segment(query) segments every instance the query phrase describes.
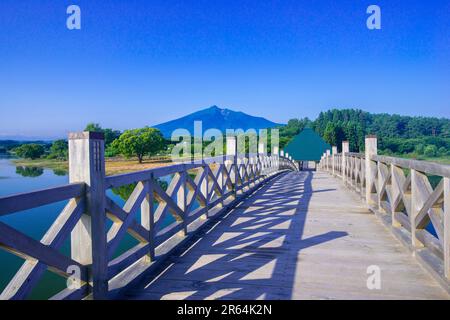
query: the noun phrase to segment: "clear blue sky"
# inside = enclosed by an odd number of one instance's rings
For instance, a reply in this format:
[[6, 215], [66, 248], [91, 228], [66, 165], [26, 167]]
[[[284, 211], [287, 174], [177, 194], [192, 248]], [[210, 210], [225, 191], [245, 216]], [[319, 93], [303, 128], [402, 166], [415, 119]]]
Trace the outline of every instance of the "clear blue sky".
[[[281, 0], [277, 1], [197, 0], [172, 1], [168, 0], [115, 0], [103, 1], [83, 0], [59, 1], [51, 0], [0, 0], [0, 136], [21, 135], [39, 137], [64, 137], [68, 131], [79, 131], [90, 121], [100, 122], [102, 126], [123, 129], [160, 123], [212, 105], [217, 105], [282, 122], [294, 117], [316, 117], [319, 112], [334, 107], [352, 107], [377, 112], [450, 117], [450, 1], [432, 0], [387, 1], [341, 0]], [[382, 30], [369, 31], [366, 27], [366, 8], [371, 4], [380, 5], [382, 12]], [[82, 12], [82, 30], [71, 31], [66, 28], [66, 7], [71, 4], [79, 5]]]

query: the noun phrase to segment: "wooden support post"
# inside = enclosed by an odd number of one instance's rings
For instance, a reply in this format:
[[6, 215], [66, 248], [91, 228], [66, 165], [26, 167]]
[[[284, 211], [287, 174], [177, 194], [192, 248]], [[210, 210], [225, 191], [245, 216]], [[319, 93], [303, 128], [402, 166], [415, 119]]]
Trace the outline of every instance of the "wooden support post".
[[346, 183], [347, 179], [347, 158], [346, 153], [350, 152], [349, 151], [349, 142], [347, 141], [343, 141], [342, 144], [342, 160], [341, 158], [342, 163], [341, 165], [342, 177], [344, 184]]
[[330, 167], [330, 160], [331, 150], [327, 149], [326, 152], [326, 169], [329, 173]]
[[421, 193], [422, 191], [419, 186], [419, 181], [421, 173], [420, 173], [413, 169], [411, 169], [411, 205], [410, 214], [409, 219], [410, 217], [411, 231], [411, 237], [412, 245], [414, 249], [422, 248], [423, 244], [417, 239], [417, 230], [415, 220], [419, 210], [423, 204], [422, 197]]
[[376, 167], [377, 173], [377, 190], [380, 190], [378, 191], [377, 192], [377, 205], [378, 211], [382, 213], [386, 213], [386, 212], [382, 205], [382, 196], [380, 193], [386, 178], [384, 175], [384, 170], [383, 170], [385, 166], [383, 163], [379, 162], [377, 162], [377, 169]]
[[272, 147], [271, 153], [274, 157], [274, 169], [276, 172], [279, 168], [279, 146], [277, 145], [273, 146]]
[[[266, 151], [266, 147], [264, 139], [265, 138], [259, 137], [258, 146], [258, 156], [260, 159], [264, 159], [262, 161], [263, 166], [262, 167], [263, 172], [267, 172], [271, 169], [267, 167], [270, 165], [270, 159], [268, 159]], [[250, 162], [250, 157], [249, 160]]]
[[154, 213], [153, 202], [154, 198], [152, 185], [149, 181], [153, 181], [153, 174], [151, 174], [150, 180], [145, 181], [144, 184], [146, 195], [141, 205], [141, 225], [148, 231], [149, 253], [149, 257], [148, 262], [154, 261], [155, 257], [155, 242], [154, 217]]
[[369, 206], [375, 204], [371, 197], [372, 193], [372, 189], [374, 182], [374, 167], [372, 164], [371, 158], [373, 155], [377, 155], [377, 137], [373, 135], [368, 135], [365, 139], [365, 165], [366, 187], [366, 202]]
[[71, 234], [71, 255], [74, 260], [84, 265], [92, 265], [89, 276], [94, 299], [107, 299], [108, 287], [107, 265], [108, 265], [106, 226], [105, 197], [105, 173], [104, 150], [104, 137], [102, 133], [90, 132], [83, 132], [79, 133], [70, 133], [68, 145], [69, 159], [69, 179], [70, 183], [82, 182], [86, 183], [86, 211], [74, 228]]
[[[209, 166], [206, 164], [202, 165], [204, 177], [200, 185], [200, 191], [206, 200], [205, 206], [206, 210], [206, 214], [205, 214], [208, 219], [209, 215], [209, 196], [208, 198], [209, 190], [209, 185], [208, 181], [209, 177]], [[223, 191], [224, 188], [223, 179], [223, 174], [221, 174], [218, 180]]]
[[187, 219], [188, 219], [186, 207], [187, 196], [187, 192], [186, 179], [187, 172], [188, 171], [184, 170], [183, 171], [178, 173], [180, 175], [180, 179], [181, 181], [180, 186], [177, 192], [177, 204], [179, 208], [183, 211], [183, 215], [182, 219], [183, 228], [182, 232], [184, 236], [187, 235]]
[[261, 138], [260, 137], [258, 144], [258, 154], [262, 154], [265, 155], [266, 153], [266, 148], [265, 141]]
[[443, 177], [444, 181], [444, 210], [443, 214], [444, 228], [444, 263], [445, 277], [450, 281], [450, 177]]
[[335, 176], [336, 174], [336, 166], [337, 150], [337, 146], [332, 146], [332, 156], [331, 160], [332, 166], [332, 175]]
[[325, 170], [326, 154], [326, 152], [324, 152], [322, 156], [320, 164], [320, 168], [321, 170]]
[[[400, 179], [403, 175], [403, 169], [392, 164], [390, 166], [392, 183], [391, 194], [392, 198], [395, 199], [399, 196], [401, 195], [404, 179], [401, 181], [397, 180]], [[400, 228], [401, 227], [401, 223], [397, 220], [396, 215], [396, 208], [391, 205], [391, 216], [392, 226], [396, 228]]]
[[237, 181], [238, 183], [237, 174], [238, 163], [237, 160], [237, 144], [236, 137], [234, 136], [227, 136], [226, 139], [226, 152], [227, 156], [233, 156], [233, 160], [227, 160], [227, 164], [232, 166], [231, 167], [231, 171], [230, 175], [231, 177], [231, 181], [233, 185], [234, 198], [236, 199], [237, 195]]

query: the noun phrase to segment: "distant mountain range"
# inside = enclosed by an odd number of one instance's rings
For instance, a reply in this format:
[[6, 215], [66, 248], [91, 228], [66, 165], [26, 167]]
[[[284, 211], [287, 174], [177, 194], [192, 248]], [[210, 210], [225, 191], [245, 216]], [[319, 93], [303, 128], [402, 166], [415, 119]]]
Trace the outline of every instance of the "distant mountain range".
[[202, 121], [202, 128], [204, 133], [207, 129], [214, 128], [224, 132], [228, 129], [243, 129], [244, 131], [252, 128], [256, 130], [261, 129], [270, 128], [282, 125], [278, 123], [273, 122], [262, 117], [255, 117], [242, 112], [238, 112], [227, 109], [223, 109], [216, 106], [212, 106], [210, 107], [170, 121], [153, 126], [154, 128], [158, 128], [165, 137], [169, 138], [174, 130], [179, 128], [186, 129], [193, 135], [194, 133], [194, 121]]

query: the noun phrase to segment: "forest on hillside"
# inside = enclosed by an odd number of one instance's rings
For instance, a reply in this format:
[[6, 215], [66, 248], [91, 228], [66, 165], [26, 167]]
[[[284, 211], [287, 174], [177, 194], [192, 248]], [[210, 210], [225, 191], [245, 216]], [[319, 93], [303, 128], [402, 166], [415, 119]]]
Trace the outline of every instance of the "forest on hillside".
[[430, 117], [418, 117], [383, 114], [375, 114], [356, 109], [333, 109], [320, 113], [316, 120], [312, 121], [307, 118], [289, 120], [287, 125], [280, 128], [280, 143], [282, 147], [288, 143], [291, 138], [307, 126], [311, 127], [329, 143], [336, 146], [340, 149], [342, 141], [349, 140], [351, 152], [359, 152], [364, 150], [364, 139], [366, 134], [375, 134], [378, 138], [378, 148], [381, 154], [408, 154], [429, 157], [450, 157], [450, 119]]

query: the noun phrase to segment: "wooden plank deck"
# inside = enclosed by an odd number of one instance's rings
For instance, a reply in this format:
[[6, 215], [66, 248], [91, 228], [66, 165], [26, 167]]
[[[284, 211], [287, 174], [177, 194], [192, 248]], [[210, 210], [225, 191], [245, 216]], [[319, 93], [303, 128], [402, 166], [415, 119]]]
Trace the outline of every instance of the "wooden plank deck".
[[[449, 299], [448, 295], [419, 265], [404, 246], [395, 239], [376, 217], [368, 211], [357, 195], [347, 190], [341, 181], [321, 172], [290, 172], [270, 182], [223, 218], [205, 234], [178, 256], [173, 257], [168, 265], [158, 276], [146, 279], [141, 285], [127, 292], [126, 298], [133, 299]], [[367, 288], [367, 266], [376, 265], [381, 268], [381, 290], [371, 290]]]

